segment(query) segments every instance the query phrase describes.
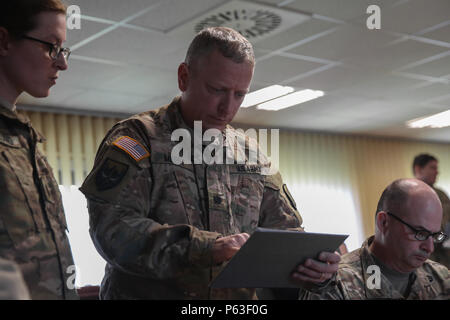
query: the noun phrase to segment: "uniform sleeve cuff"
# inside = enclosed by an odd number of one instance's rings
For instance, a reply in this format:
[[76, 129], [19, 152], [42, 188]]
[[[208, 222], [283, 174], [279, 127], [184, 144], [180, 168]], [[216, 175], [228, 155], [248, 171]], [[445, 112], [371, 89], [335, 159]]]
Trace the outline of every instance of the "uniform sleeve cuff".
[[213, 244], [215, 243], [216, 239], [222, 236], [221, 234], [215, 232], [203, 231], [193, 228], [192, 227], [191, 234], [191, 239], [188, 254], [188, 258], [190, 263], [198, 266], [204, 267], [208, 267], [212, 266], [213, 262], [212, 251]]

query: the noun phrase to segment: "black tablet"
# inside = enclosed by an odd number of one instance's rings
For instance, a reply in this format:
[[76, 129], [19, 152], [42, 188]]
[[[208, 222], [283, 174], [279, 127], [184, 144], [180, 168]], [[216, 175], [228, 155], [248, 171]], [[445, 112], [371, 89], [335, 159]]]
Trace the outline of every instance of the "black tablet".
[[308, 258], [317, 258], [321, 251], [334, 252], [344, 241], [349, 236], [347, 235], [312, 233], [271, 229], [258, 228], [241, 248], [227, 264], [224, 268], [210, 284], [211, 288], [290, 288], [299, 286], [290, 282], [290, 275], [297, 265], [304, 262]]

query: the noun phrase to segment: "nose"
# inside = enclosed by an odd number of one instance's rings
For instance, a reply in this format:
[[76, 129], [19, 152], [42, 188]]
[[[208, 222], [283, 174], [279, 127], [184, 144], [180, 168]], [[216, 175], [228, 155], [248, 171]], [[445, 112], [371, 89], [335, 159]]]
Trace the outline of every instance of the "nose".
[[420, 248], [430, 254], [434, 251], [434, 245], [433, 238], [431, 236], [426, 239], [427, 240], [422, 241]]
[[232, 92], [228, 92], [228, 93], [223, 95], [218, 109], [218, 113], [220, 117], [224, 118], [228, 116], [233, 108], [233, 94]]
[[66, 59], [63, 54], [59, 54], [59, 55], [55, 61], [55, 65], [58, 69], [63, 71], [68, 69], [68, 63]]

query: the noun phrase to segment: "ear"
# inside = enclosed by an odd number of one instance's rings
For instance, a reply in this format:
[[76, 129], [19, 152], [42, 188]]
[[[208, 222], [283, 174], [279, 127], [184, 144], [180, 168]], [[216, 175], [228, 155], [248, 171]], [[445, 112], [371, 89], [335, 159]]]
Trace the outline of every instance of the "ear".
[[421, 167], [417, 165], [415, 165], [413, 169], [414, 175], [416, 177], [420, 176], [420, 171]]
[[0, 27], [0, 56], [6, 56], [10, 47], [10, 37], [9, 33], [4, 27]]
[[187, 64], [183, 62], [183, 63], [180, 64], [178, 68], [178, 84], [180, 91], [184, 92], [187, 90], [189, 82], [189, 70]]
[[387, 213], [383, 211], [381, 211], [377, 213], [376, 218], [376, 225], [377, 229], [382, 233], [385, 233], [387, 225]]

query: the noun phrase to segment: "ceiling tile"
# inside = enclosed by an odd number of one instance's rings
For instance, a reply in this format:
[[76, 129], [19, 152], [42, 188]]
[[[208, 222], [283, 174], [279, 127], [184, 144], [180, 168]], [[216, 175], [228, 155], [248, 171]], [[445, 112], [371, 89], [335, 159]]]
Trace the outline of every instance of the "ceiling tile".
[[401, 100], [410, 101], [410, 99], [404, 99], [410, 91], [416, 90], [414, 87], [422, 83], [421, 81], [384, 73], [380, 73], [368, 71], [367, 70], [365, 79], [361, 78], [357, 81], [338, 91], [340, 95], [345, 94], [363, 96], [370, 99], [385, 100]]
[[326, 92], [334, 91], [340, 89], [346, 88], [352, 85], [364, 83], [370, 78], [370, 74], [363, 72], [358, 68], [343, 66], [336, 66], [321, 72], [289, 83], [289, 85], [300, 88], [306, 88], [325, 91]]
[[165, 1], [159, 0], [129, 0], [125, 1], [121, 0], [71, 0], [69, 5], [77, 5], [80, 7], [81, 15], [92, 16], [115, 21], [120, 21], [149, 7], [158, 3], [162, 3]]
[[[449, 43], [450, 43], [450, 24], [445, 26], [426, 33], [421, 36], [423, 36], [432, 39], [442, 41]], [[450, 22], [450, 20], [445, 20], [448, 22]], [[449, 15], [450, 17], [450, 12]]]
[[331, 60], [336, 61], [351, 60], [353, 56], [365, 56], [369, 58], [375, 59], [373, 52], [374, 49], [382, 47], [396, 38], [381, 32], [353, 26], [342, 26], [339, 30], [310, 42], [304, 44], [289, 51], [289, 52]]
[[198, 15], [208, 11], [210, 9], [214, 8], [223, 3], [228, 2], [223, 0], [193, 0], [189, 1], [169, 0], [165, 0], [164, 3], [148, 13], [131, 21], [131, 24], [152, 29], [159, 30], [163, 32], [170, 30], [177, 26], [181, 23], [186, 22], [194, 18]]
[[92, 90], [92, 88], [98, 88], [105, 82], [120, 76], [127, 69], [123, 67], [103, 64], [86, 61], [82, 61], [71, 57], [69, 61], [68, 68], [65, 72], [60, 72], [56, 87], [52, 91], [57, 92], [69, 90], [72, 88], [76, 88], [86, 90]]
[[403, 71], [435, 77], [441, 77], [445, 76], [450, 75], [450, 55], [427, 63], [420, 65], [416, 67], [410, 68], [403, 70]]
[[362, 67], [379, 71], [391, 72], [391, 71], [402, 68], [405, 66], [415, 62], [447, 51], [449, 49], [412, 40], [407, 40], [387, 46], [375, 47], [369, 52], [365, 54], [356, 55], [349, 58], [345, 58], [343, 61], [348, 64]]
[[178, 94], [177, 75], [177, 68], [175, 65], [172, 72], [159, 70], [152, 68], [129, 68], [126, 70], [119, 76], [106, 81], [100, 85], [101, 89], [112, 91], [123, 94], [134, 94], [142, 96], [154, 97]]
[[322, 32], [330, 29], [336, 27], [336, 25], [332, 23], [318, 20], [314, 19], [311, 19], [288, 30], [264, 40], [261, 41], [255, 44], [255, 48], [259, 49], [263, 49], [278, 50], [282, 48], [297, 42], [308, 38]]
[[437, 24], [449, 19], [450, 7], [450, 1], [446, 0], [411, 0], [402, 5], [381, 11], [381, 28], [387, 30], [406, 33], [413, 34], [419, 31]]
[[440, 96], [446, 95], [450, 93], [450, 85], [443, 84], [439, 83], [436, 83], [431, 85], [423, 87], [417, 88], [413, 88], [405, 92], [405, 100], [413, 100], [419, 103], [423, 103]]
[[129, 64], [159, 67], [160, 68], [172, 68], [171, 63], [178, 65], [184, 58], [190, 40], [182, 41], [173, 39], [165, 35], [142, 31], [123, 28], [119, 28], [76, 50], [76, 54], [101, 59], [113, 60]]
[[256, 64], [255, 68], [254, 77], [255, 81], [262, 81], [268, 83], [276, 84], [302, 73], [312, 70], [323, 65], [317, 63], [293, 59], [283, 57], [275, 56]]
[[286, 7], [301, 10], [337, 19], [345, 20], [349, 20], [362, 15], [366, 15], [366, 10], [369, 5], [378, 5], [381, 7], [387, 6], [391, 4], [393, 0], [338, 0], [328, 1], [306, 0], [297, 0], [287, 5]]
[[67, 29], [66, 42], [63, 46], [71, 47], [76, 44], [85, 39], [103, 30], [108, 27], [108, 25], [101, 23], [84, 20], [81, 21], [80, 29], [71, 29], [73, 30]]

